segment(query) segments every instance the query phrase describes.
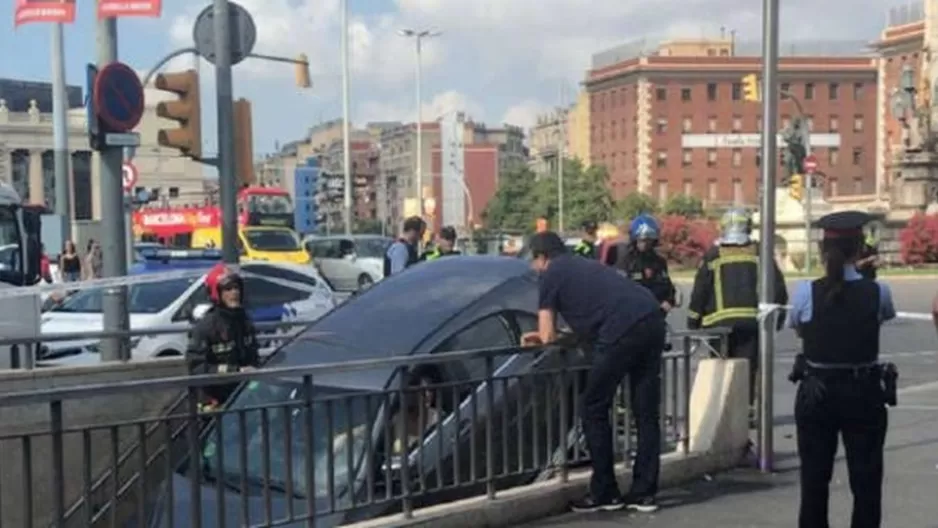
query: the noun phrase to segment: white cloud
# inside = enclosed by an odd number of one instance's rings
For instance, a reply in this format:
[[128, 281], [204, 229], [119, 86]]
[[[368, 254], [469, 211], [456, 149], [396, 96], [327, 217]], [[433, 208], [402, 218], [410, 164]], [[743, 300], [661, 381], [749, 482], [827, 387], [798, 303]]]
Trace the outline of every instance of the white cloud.
[[550, 111], [550, 107], [532, 99], [527, 99], [508, 108], [501, 121], [503, 123], [519, 126], [526, 130], [532, 128], [536, 122], [538, 116]]
[[[483, 105], [470, 99], [464, 94], [454, 90], [450, 90], [436, 95], [429, 101], [422, 104], [422, 117], [425, 122], [436, 120], [446, 114], [456, 112], [464, 112], [467, 116], [479, 121], [485, 121], [485, 109]], [[412, 122], [416, 121], [414, 102], [408, 103], [400, 101], [391, 102], [371, 100], [362, 104], [355, 113], [355, 121], [360, 123], [382, 121], [391, 121]]]

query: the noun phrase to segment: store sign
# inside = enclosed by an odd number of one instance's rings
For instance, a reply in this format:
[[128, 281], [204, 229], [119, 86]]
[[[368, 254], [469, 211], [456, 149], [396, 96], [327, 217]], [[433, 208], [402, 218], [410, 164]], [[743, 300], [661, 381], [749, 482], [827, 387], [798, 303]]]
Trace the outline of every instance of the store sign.
[[[716, 149], [744, 149], [761, 147], [761, 134], [683, 134], [682, 139], [682, 148], [687, 149], [701, 148]], [[840, 134], [811, 134], [810, 138], [811, 148], [824, 148], [839, 147], [841, 140]], [[777, 136], [778, 145], [783, 146], [787, 144], [781, 134]]]

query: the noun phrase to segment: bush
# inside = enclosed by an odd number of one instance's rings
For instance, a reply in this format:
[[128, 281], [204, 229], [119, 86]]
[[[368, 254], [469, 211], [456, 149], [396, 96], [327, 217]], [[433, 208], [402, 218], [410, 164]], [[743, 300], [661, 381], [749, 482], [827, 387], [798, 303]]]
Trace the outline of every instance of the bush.
[[707, 220], [691, 220], [682, 216], [671, 215], [662, 217], [660, 221], [660, 252], [669, 262], [677, 264], [682, 267], [696, 267], [707, 250], [711, 248], [717, 237], [717, 230], [715, 224]]
[[919, 213], [912, 217], [906, 227], [901, 230], [899, 235], [901, 259], [906, 265], [915, 265], [938, 262], [938, 215], [926, 215]]

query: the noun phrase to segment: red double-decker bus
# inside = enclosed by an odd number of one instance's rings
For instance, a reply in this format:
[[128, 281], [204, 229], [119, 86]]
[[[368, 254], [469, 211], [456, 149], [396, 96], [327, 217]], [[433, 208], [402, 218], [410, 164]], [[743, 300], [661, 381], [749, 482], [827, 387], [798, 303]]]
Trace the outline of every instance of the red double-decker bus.
[[294, 207], [288, 192], [280, 188], [248, 186], [242, 189], [238, 195], [239, 221], [240, 225], [280, 227], [294, 228]]

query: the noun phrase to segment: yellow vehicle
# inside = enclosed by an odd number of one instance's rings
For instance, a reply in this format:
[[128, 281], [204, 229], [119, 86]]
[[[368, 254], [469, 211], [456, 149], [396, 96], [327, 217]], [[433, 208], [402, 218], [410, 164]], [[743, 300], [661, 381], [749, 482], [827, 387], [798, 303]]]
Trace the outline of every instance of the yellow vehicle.
[[[259, 260], [300, 264], [307, 264], [311, 262], [309, 254], [301, 245], [298, 237], [294, 231], [288, 228], [280, 227], [242, 227], [238, 233], [238, 247], [241, 257], [247, 260]], [[195, 248], [221, 248], [221, 228], [201, 228], [193, 231], [191, 246]]]

